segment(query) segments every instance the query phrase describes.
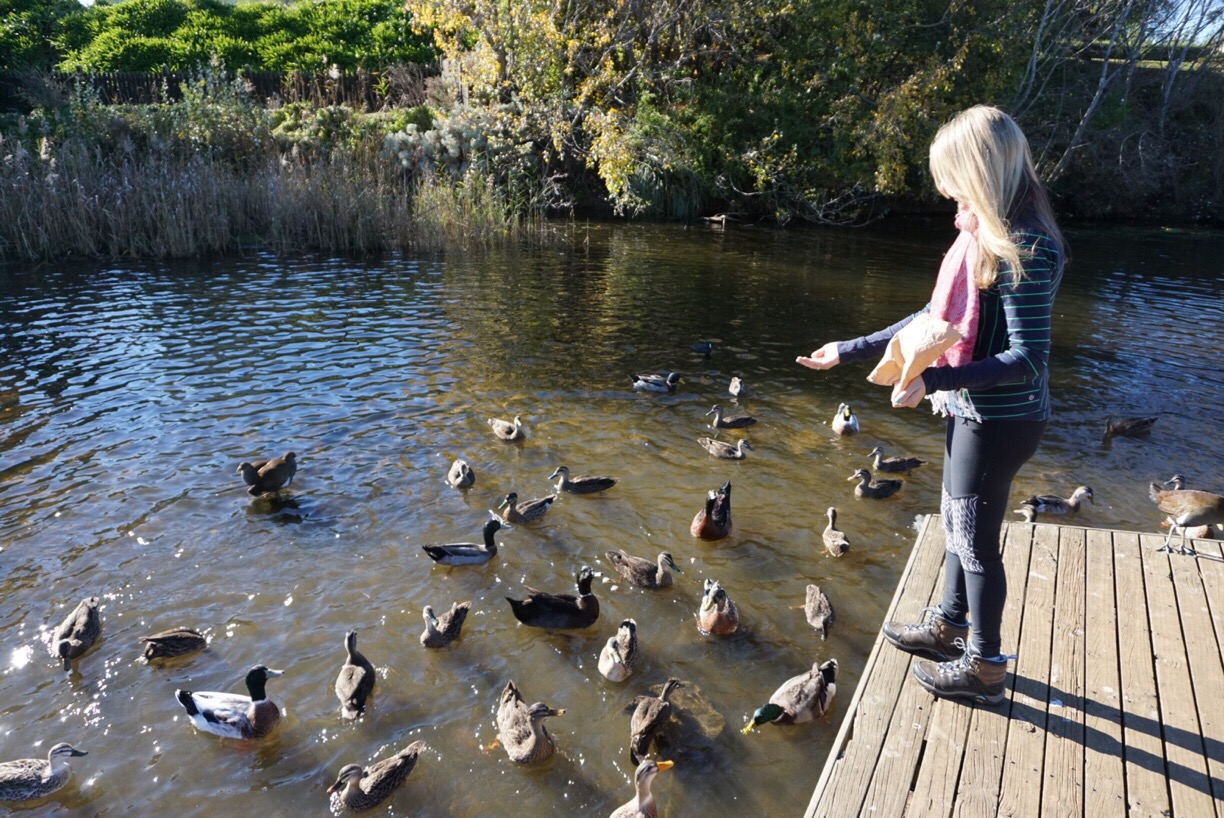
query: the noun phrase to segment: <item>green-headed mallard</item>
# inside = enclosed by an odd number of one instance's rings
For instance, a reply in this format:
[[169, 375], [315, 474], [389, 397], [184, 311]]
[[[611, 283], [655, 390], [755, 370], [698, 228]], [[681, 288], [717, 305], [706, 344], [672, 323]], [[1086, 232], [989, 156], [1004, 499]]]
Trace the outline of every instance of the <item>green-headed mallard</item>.
[[367, 700], [374, 688], [377, 674], [373, 665], [357, 648], [357, 630], [349, 630], [346, 634], [344, 643], [346, 658], [336, 679], [334, 687], [335, 693], [341, 704], [342, 714], [345, 718], [355, 719], [364, 711]]
[[225, 692], [175, 690], [176, 700], [184, 707], [190, 720], [197, 729], [223, 737], [241, 739], [260, 739], [270, 734], [280, 720], [280, 711], [276, 704], [267, 698], [265, 688], [268, 679], [282, 675], [283, 671], [270, 669], [263, 665], [257, 665], [247, 673], [245, 681], [249, 697]]
[[820, 635], [822, 640], [827, 639], [829, 630], [835, 620], [835, 613], [827, 594], [818, 586], [810, 583], [806, 588], [806, 598], [804, 608], [806, 618], [809, 623]]
[[207, 639], [199, 632], [191, 628], [179, 627], [162, 631], [148, 636], [140, 637], [138, 641], [144, 644], [143, 655], [146, 661], [176, 657], [203, 650], [207, 647]]
[[746, 734], [755, 726], [767, 723], [783, 725], [803, 723], [824, 715], [828, 711], [836, 691], [836, 678], [838, 663], [834, 658], [822, 663], [815, 663], [808, 672], [790, 678], [779, 687], [769, 699], [769, 703], [758, 708], [742, 731]]
[[296, 453], [291, 451], [282, 456], [268, 460], [240, 463], [237, 469], [248, 487], [247, 492], [253, 496], [276, 492], [290, 484], [297, 470]]
[[635, 773], [635, 797], [619, 807], [611, 814], [610, 818], [658, 818], [658, 807], [652, 793], [652, 783], [659, 772], [671, 769], [674, 765], [674, 761], [657, 761], [647, 757], [638, 766]]
[[737, 377], [732, 377], [728, 389], [730, 395], [734, 397], [749, 397], [750, 393], [747, 387], [741, 378]]
[[498, 738], [512, 762], [523, 764], [538, 763], [546, 760], [552, 756], [555, 750], [554, 742], [543, 723], [545, 718], [564, 715], [565, 709], [555, 709], [540, 701], [527, 706], [513, 681], [508, 681], [501, 695], [497, 713]]
[[736, 446], [728, 443], [710, 438], [702, 437], [696, 441], [715, 457], [726, 459], [741, 460], [745, 458], [745, 450], [753, 450], [751, 444], [745, 439], [738, 440]]
[[637, 627], [634, 619], [625, 619], [620, 623], [616, 635], [610, 637], [601, 651], [598, 661], [598, 669], [603, 676], [614, 682], [624, 681], [633, 672], [637, 657], [638, 647]]
[[515, 618], [526, 625], [550, 629], [580, 629], [592, 626], [599, 617], [600, 603], [591, 590], [594, 574], [590, 566], [583, 566], [575, 576], [579, 595], [545, 593], [527, 586], [528, 595], [526, 599], [519, 600], [508, 597]]
[[739, 624], [739, 615], [737, 606], [717, 581], [707, 578], [704, 583], [703, 596], [697, 617], [699, 632], [708, 635], [728, 635], [737, 631]]
[[425, 748], [424, 741], [415, 741], [394, 755], [380, 760], [363, 769], [359, 764], [348, 764], [339, 771], [336, 781], [327, 789], [333, 814], [345, 810], [355, 812], [369, 810], [379, 805], [390, 796], [402, 785], [414, 768], [420, 754]]
[[504, 441], [516, 441], [525, 439], [526, 433], [520, 416], [515, 415], [512, 422], [495, 418], [488, 419], [488, 424], [498, 438]]
[[617, 478], [606, 476], [596, 476], [582, 475], [570, 478], [568, 466], [558, 466], [548, 479], [557, 479], [556, 487], [558, 491], [563, 491], [574, 494], [588, 494], [601, 492], [612, 487], [618, 482]]
[[674, 677], [667, 680], [658, 696], [650, 695], [641, 695], [635, 698], [633, 712], [631, 717], [630, 756], [634, 764], [639, 763], [648, 753], [656, 732], [670, 718], [671, 706], [668, 698], [675, 688], [681, 686], [684, 682]]
[[635, 391], [670, 392], [675, 392], [680, 379], [679, 373], [671, 372], [665, 375], [659, 374], [646, 374], [630, 375], [632, 387]]
[[1078, 486], [1069, 498], [1064, 498], [1052, 495], [1033, 495], [1021, 502], [1023, 507], [1031, 508], [1034, 513], [1041, 513], [1057, 515], [1076, 514], [1085, 498], [1095, 503], [1093, 492], [1089, 486]]
[[420, 643], [426, 648], [441, 648], [451, 643], [460, 636], [461, 630], [471, 606], [471, 600], [460, 603], [453, 603], [449, 611], [444, 612], [440, 617], [436, 615], [432, 607], [427, 604], [423, 610], [423, 617], [425, 624], [425, 629], [420, 637]]
[[903, 484], [903, 480], [893, 479], [873, 479], [870, 472], [865, 469], [859, 469], [850, 477], [846, 479], [850, 481], [859, 480], [859, 484], [854, 489], [855, 495], [860, 497], [878, 499], [890, 497], [899, 491]]
[[471, 487], [475, 482], [476, 476], [475, 472], [466, 461], [457, 458], [452, 464], [447, 475], [447, 482], [452, 486], [456, 488], [465, 489]]
[[487, 563], [497, 552], [498, 546], [495, 540], [495, 534], [500, 530], [511, 530], [510, 526], [494, 513], [490, 512], [491, 519], [485, 523], [483, 530], [484, 544], [466, 542], [429, 545], [422, 546], [422, 550], [436, 563], [449, 566], [473, 565]]
[[1136, 437], [1141, 437], [1149, 434], [1159, 416], [1143, 416], [1114, 419], [1115, 418], [1107, 418], [1104, 439], [1107, 443], [1113, 436]]
[[749, 415], [744, 415], [724, 416], [722, 406], [716, 404], [706, 415], [713, 414], [714, 418], [710, 425], [714, 428], [731, 429], [735, 429], [744, 428], [753, 425], [757, 422], [756, 418]]
[[1186, 546], [1186, 528], [1224, 524], [1224, 496], [1204, 491], [1183, 489], [1163, 490], [1156, 484], [1152, 483], [1149, 490], [1150, 497], [1167, 517], [1170, 522], [1169, 532], [1161, 551], [1171, 551], [1171, 538], [1178, 528], [1182, 530], [1181, 554], [1194, 554], [1195, 550]]
[[95, 595], [81, 601], [53, 632], [51, 640], [51, 654], [62, 660], [64, 671], [71, 670], [71, 661], [83, 655], [93, 647], [101, 633], [102, 623], [99, 611], [99, 600]]
[[731, 484], [729, 480], [716, 491], [711, 490], [708, 494], [704, 507], [695, 516], [689, 529], [692, 536], [709, 541], [715, 541], [728, 537], [732, 530], [731, 503]]
[[660, 553], [656, 561], [630, 555], [622, 549], [617, 551], [607, 551], [604, 556], [614, 569], [630, 582], [641, 587], [652, 588], [664, 588], [673, 585], [673, 580], [669, 568], [679, 573], [680, 571], [670, 552], [664, 551]]
[[845, 533], [836, 528], [836, 522], [837, 512], [835, 507], [828, 507], [827, 512], [828, 523], [822, 533], [822, 539], [827, 551], [831, 556], [838, 557], [849, 551], [850, 544]]
[[27, 758], [0, 763], [0, 802], [18, 803], [37, 800], [53, 794], [67, 784], [73, 772], [65, 759], [88, 755], [85, 751], [78, 750], [68, 743], [60, 742], [51, 747], [45, 759]]
[[927, 463], [925, 459], [914, 457], [885, 457], [883, 447], [877, 446], [867, 456], [874, 458], [873, 470], [891, 473], [907, 473]]
[[517, 524], [533, 522], [542, 518], [557, 498], [557, 494], [551, 494], [544, 497], [519, 502], [517, 492], [509, 492], [498, 509], [506, 509], [504, 517], [508, 522]]
[[841, 403], [831, 423], [831, 427], [834, 432], [839, 435], [850, 435], [859, 432], [859, 422], [857, 417], [848, 404]]

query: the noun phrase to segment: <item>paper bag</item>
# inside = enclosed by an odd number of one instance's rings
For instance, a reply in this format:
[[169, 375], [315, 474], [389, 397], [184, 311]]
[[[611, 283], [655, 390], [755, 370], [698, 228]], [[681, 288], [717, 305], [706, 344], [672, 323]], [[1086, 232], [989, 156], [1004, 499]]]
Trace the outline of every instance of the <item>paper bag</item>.
[[939, 358], [942, 353], [961, 339], [962, 335], [948, 322], [922, 313], [902, 329], [891, 339], [881, 360], [867, 378], [871, 382], [879, 385], [904, 387]]

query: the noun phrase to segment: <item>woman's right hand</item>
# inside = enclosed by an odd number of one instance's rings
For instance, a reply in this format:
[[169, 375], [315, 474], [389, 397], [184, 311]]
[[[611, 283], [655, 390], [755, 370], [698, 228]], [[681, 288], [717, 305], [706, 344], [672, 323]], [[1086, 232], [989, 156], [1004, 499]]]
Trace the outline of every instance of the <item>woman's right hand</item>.
[[829, 342], [813, 352], [810, 356], [800, 356], [796, 358], [796, 362], [803, 366], [817, 370], [829, 369], [839, 364], [839, 356], [836, 342]]

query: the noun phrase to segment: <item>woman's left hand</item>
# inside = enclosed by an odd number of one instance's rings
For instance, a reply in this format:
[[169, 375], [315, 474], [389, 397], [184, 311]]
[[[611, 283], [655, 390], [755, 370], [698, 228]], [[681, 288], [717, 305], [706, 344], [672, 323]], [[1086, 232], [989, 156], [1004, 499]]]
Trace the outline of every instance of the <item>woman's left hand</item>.
[[903, 386], [899, 385], [894, 388], [892, 395], [892, 405], [896, 408], [906, 407], [911, 408], [917, 407], [926, 394], [925, 382], [920, 374]]

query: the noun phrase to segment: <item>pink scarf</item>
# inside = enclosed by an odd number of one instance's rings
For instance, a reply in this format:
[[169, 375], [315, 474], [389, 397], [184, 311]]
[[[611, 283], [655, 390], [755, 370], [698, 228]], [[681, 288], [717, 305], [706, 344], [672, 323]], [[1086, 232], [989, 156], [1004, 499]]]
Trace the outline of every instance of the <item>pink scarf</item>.
[[948, 349], [934, 362], [933, 366], [961, 366], [972, 362], [980, 310], [979, 296], [974, 277], [978, 255], [978, 244], [975, 236], [976, 220], [970, 213], [958, 213], [955, 224], [961, 231], [953, 245], [944, 256], [930, 301], [930, 315], [947, 321], [961, 333], [962, 339]]

